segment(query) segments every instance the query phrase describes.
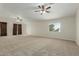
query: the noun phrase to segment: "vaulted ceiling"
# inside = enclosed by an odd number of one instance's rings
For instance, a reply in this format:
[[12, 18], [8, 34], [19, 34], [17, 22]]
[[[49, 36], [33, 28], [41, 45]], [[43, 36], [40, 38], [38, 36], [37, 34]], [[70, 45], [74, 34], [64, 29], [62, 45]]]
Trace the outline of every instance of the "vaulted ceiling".
[[51, 5], [51, 9], [49, 9], [50, 13], [45, 13], [44, 15], [40, 15], [40, 13], [38, 12], [33, 12], [39, 9], [36, 7], [41, 4], [37, 3], [0, 3], [0, 16], [4, 16], [11, 17], [21, 16], [22, 18], [34, 20], [46, 20], [59, 18], [67, 16], [71, 16], [75, 15], [76, 12], [79, 7], [79, 4], [77, 3], [56, 3], [53, 5]]

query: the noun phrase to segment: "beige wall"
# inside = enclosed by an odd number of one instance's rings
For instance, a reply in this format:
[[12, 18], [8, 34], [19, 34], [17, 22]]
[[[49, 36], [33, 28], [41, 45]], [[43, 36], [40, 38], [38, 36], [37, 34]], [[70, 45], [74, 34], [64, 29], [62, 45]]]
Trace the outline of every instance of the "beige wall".
[[[44, 21], [32, 21], [30, 22], [30, 26], [29, 26], [31, 30], [29, 31], [27, 31], [33, 35], [39, 36], [43, 36], [53, 38], [57, 38], [69, 40], [75, 41], [76, 39], [76, 31], [75, 33], [76, 30], [75, 17], [68, 17], [64, 18], [52, 20]], [[61, 32], [49, 32], [49, 31], [48, 28], [49, 30], [48, 25], [51, 23], [58, 23], [56, 22], [61, 23]]]

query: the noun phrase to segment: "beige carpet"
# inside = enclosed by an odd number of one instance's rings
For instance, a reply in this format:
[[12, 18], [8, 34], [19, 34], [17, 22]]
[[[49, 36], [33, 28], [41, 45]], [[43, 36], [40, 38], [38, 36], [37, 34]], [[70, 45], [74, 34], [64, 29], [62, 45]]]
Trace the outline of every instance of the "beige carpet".
[[5, 38], [0, 38], [0, 55], [3, 56], [79, 56], [79, 48], [76, 44], [75, 42], [62, 40], [58, 39], [52, 39], [40, 37], [26, 36], [17, 36], [19, 37]]

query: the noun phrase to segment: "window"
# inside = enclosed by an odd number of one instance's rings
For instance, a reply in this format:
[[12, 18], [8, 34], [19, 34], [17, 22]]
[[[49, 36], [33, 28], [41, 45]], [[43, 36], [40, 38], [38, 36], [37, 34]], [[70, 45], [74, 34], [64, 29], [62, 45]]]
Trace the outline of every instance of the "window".
[[49, 25], [49, 31], [56, 32], [60, 32], [60, 23], [53, 23]]

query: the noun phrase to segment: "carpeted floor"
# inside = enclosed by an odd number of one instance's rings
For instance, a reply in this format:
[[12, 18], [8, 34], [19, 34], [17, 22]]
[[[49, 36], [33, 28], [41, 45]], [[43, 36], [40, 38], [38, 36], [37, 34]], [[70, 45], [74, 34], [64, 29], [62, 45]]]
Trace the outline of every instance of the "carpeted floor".
[[3, 56], [79, 56], [79, 48], [76, 44], [75, 42], [63, 40], [57, 39], [52, 39], [40, 37], [28, 36], [17, 36], [19, 37], [7, 38], [0, 38], [0, 55]]

